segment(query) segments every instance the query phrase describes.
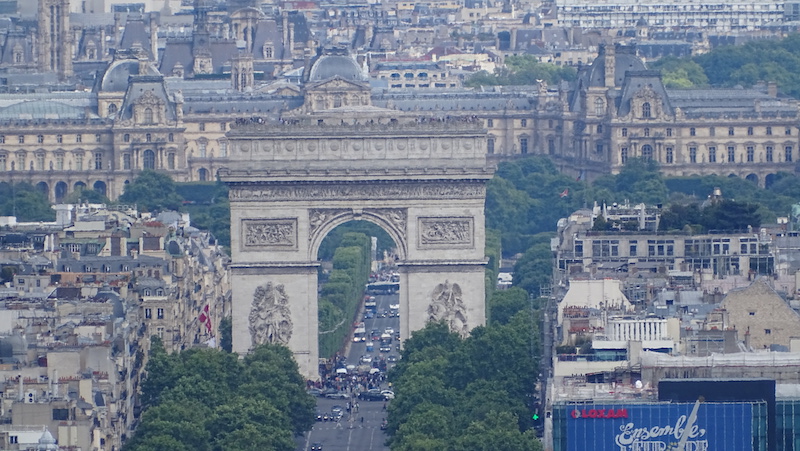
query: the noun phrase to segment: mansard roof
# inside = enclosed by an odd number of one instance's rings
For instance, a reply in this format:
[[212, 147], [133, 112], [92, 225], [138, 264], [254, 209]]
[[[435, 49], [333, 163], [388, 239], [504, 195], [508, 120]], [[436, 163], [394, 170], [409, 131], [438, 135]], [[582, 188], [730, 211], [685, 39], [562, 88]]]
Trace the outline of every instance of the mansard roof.
[[619, 99], [618, 112], [619, 116], [624, 116], [631, 112], [631, 99], [643, 90], [649, 90], [661, 99], [663, 111], [671, 115], [673, 112], [669, 97], [662, 83], [659, 71], [630, 71], [626, 72]]
[[165, 119], [170, 122], [177, 122], [177, 114], [175, 110], [174, 103], [170, 101], [166, 88], [163, 77], [159, 75], [155, 76], [150, 75], [148, 76], [132, 76], [131, 81], [126, 92], [122, 108], [120, 110], [120, 118], [124, 120], [130, 120], [133, 116], [133, 106], [141, 97], [155, 97], [158, 101], [163, 102], [165, 109]]
[[[646, 70], [644, 63], [636, 54], [635, 47], [616, 45], [614, 52], [614, 61], [615, 65], [614, 86], [621, 87], [625, 79], [626, 72], [633, 71], [641, 71]], [[606, 48], [602, 47], [600, 54], [586, 70], [580, 75], [585, 87], [604, 87], [605, 85]]]

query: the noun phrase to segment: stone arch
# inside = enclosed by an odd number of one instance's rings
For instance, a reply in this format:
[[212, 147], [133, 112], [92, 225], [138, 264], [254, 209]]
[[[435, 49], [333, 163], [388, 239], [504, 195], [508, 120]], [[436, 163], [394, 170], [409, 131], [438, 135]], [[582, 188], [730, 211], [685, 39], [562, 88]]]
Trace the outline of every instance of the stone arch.
[[209, 171], [205, 168], [202, 168], [198, 169], [198, 180], [201, 181], [208, 181], [209, 179]]
[[[335, 228], [350, 221], [363, 220], [370, 222], [378, 226], [386, 232], [394, 242], [397, 247], [397, 253], [400, 260], [406, 260], [408, 248], [405, 235], [405, 230], [399, 230], [401, 220], [404, 228], [408, 213], [403, 209], [365, 210], [357, 216], [353, 210], [319, 209], [309, 209], [310, 229], [309, 261], [317, 261], [320, 246], [325, 238]], [[393, 223], [387, 218], [392, 214], [401, 216]]]
[[772, 186], [777, 180], [777, 175], [773, 173], [771, 173], [766, 175], [765, 180], [765, 188], [768, 188]]
[[68, 193], [68, 186], [66, 182], [60, 181], [55, 184], [54, 193], [56, 202], [60, 202]]
[[42, 181], [41, 181], [36, 184], [36, 189], [43, 194], [49, 199], [49, 186], [46, 182]]
[[86, 183], [82, 181], [77, 181], [73, 186], [75, 191], [76, 190], [81, 190], [86, 189]]
[[93, 185], [93, 190], [105, 196], [107, 196], [107, 186], [105, 182], [98, 180]]
[[744, 178], [747, 180], [757, 185], [758, 185], [759, 181], [759, 179], [758, 175], [754, 173], [750, 173]]
[[728, 176], [728, 178], [736, 178], [740, 177], [738, 175], [734, 173], [730, 173]]

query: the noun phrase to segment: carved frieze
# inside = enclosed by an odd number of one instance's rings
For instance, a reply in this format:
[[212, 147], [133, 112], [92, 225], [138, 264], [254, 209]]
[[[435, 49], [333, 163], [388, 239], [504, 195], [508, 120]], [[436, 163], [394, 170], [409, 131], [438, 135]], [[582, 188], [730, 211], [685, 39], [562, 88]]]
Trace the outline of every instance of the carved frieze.
[[297, 219], [293, 218], [288, 218], [284, 219], [242, 219], [242, 234], [241, 241], [243, 250], [260, 249], [283, 250], [295, 250], [297, 247]]
[[430, 299], [430, 303], [427, 309], [428, 320], [433, 322], [444, 321], [452, 332], [459, 334], [462, 338], [467, 336], [469, 332], [469, 328], [467, 320], [467, 310], [463, 300], [461, 287], [456, 283], [450, 283], [446, 280], [445, 282], [437, 285], [432, 292]]
[[309, 241], [312, 240], [317, 231], [327, 222], [336, 217], [342, 214], [349, 213], [351, 209], [309, 209]]
[[405, 240], [407, 223], [407, 209], [401, 208], [384, 208], [382, 209], [368, 209], [364, 210], [364, 213], [370, 213], [383, 219], [392, 225], [399, 234], [401, 239]]
[[266, 343], [273, 343], [288, 344], [292, 334], [293, 328], [290, 310], [288, 306], [288, 297], [285, 292], [283, 284], [274, 284], [268, 281], [266, 284], [257, 288], [254, 294], [249, 317], [249, 329], [253, 347]]
[[455, 247], [466, 248], [472, 248], [474, 245], [474, 221], [472, 217], [420, 217], [418, 226], [419, 234], [418, 244], [420, 249], [429, 248], [451, 248]]
[[369, 185], [330, 184], [308, 185], [248, 187], [236, 187], [231, 189], [229, 195], [231, 200], [238, 201], [268, 201], [338, 199], [345, 200], [368, 199], [380, 200], [413, 199], [483, 199], [485, 195], [485, 186], [478, 183], [425, 183]]

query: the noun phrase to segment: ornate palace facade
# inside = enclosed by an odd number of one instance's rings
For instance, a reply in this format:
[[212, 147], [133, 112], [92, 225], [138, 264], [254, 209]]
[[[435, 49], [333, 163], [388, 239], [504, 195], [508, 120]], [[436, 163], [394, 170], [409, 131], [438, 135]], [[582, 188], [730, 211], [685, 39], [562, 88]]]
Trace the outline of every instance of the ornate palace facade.
[[[61, 62], [38, 60], [61, 78], [86, 77], [88, 67], [99, 67], [91, 89], [44, 92], [0, 94], [0, 183], [31, 182], [55, 202], [77, 189], [89, 187], [115, 199], [140, 170], [151, 169], [167, 172], [177, 181], [213, 180], [218, 170], [229, 165], [228, 130], [235, 119], [256, 117], [291, 120], [313, 113], [331, 118], [355, 116], [410, 118], [432, 117], [481, 119], [486, 129], [488, 157], [497, 160], [528, 154], [549, 154], [563, 171], [585, 178], [618, 171], [629, 157], [658, 159], [664, 172], [671, 175], [717, 174], [744, 177], [762, 185], [771, 183], [778, 171], [794, 173], [800, 149], [797, 101], [778, 96], [773, 84], [753, 89], [666, 89], [657, 73], [648, 71], [633, 47], [607, 46], [593, 63], [581, 69], [577, 82], [550, 86], [497, 87], [482, 89], [395, 90], [372, 87], [365, 59], [351, 57], [349, 49], [331, 48], [314, 53], [311, 41], [291, 21], [270, 19], [252, 8], [234, 12], [226, 29], [224, 20], [214, 29], [201, 8], [194, 18], [197, 40], [169, 41], [162, 52], [155, 44], [156, 21], [129, 18], [110, 61], [104, 62], [108, 49], [95, 54], [96, 62], [77, 59], [71, 68], [54, 51], [47, 54]], [[272, 42], [287, 42], [276, 61], [264, 60], [265, 36]], [[255, 41], [228, 39], [226, 34], [244, 32]], [[277, 77], [256, 77], [268, 63]], [[23, 49], [20, 55], [35, 62], [30, 49]]]

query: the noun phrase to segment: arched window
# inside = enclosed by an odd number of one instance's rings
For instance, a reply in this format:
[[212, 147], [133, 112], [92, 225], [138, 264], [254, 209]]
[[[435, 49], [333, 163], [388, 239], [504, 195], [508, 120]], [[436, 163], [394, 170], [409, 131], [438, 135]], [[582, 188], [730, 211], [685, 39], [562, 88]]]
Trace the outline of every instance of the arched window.
[[645, 118], [651, 118], [652, 116], [651, 110], [651, 106], [649, 102], [646, 102], [642, 104], [642, 117]]
[[146, 108], [144, 111], [144, 123], [147, 124], [152, 124], [154, 123], [154, 119], [153, 112], [151, 108]]
[[143, 157], [143, 169], [155, 169], [155, 153], [151, 150], [144, 150]]
[[645, 145], [643, 146], [642, 147], [642, 157], [647, 160], [651, 160], [653, 157], [653, 151], [651, 146], [649, 145]]
[[108, 105], [108, 115], [111, 116], [116, 114], [118, 110], [118, 108], [116, 104], [112, 103]]
[[341, 95], [335, 95], [334, 97], [333, 106], [334, 108], [338, 108], [342, 106], [342, 99]]
[[199, 181], [207, 181], [208, 179], [208, 171], [204, 168], [200, 168], [198, 171], [198, 175]]
[[605, 113], [605, 102], [600, 98], [596, 98], [594, 102], [595, 110], [595, 115], [600, 116], [604, 115]]

